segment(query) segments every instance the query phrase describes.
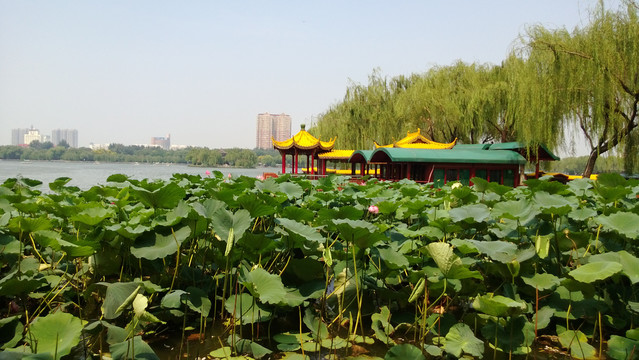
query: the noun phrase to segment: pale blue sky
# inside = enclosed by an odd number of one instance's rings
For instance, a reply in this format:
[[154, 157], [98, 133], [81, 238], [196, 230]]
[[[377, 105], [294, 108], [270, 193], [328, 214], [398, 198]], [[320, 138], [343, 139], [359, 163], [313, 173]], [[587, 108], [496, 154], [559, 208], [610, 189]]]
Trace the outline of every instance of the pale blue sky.
[[[549, 28], [573, 27], [586, 25], [596, 0], [459, 1], [198, 1], [117, 0], [101, 1], [26, 1], [0, 0], [0, 144], [10, 144], [12, 128], [36, 127], [48, 135], [55, 128], [78, 128], [80, 146], [97, 143], [147, 144], [152, 136], [171, 134], [172, 143], [218, 148], [255, 146], [256, 116], [260, 112], [289, 113], [293, 120], [293, 133], [301, 123], [308, 123], [341, 99], [350, 82], [365, 83], [375, 67], [388, 77], [426, 72], [430, 67], [449, 65], [456, 61], [499, 64], [528, 25], [541, 24]], [[607, 7], [617, 8], [619, 2], [607, 1]]]

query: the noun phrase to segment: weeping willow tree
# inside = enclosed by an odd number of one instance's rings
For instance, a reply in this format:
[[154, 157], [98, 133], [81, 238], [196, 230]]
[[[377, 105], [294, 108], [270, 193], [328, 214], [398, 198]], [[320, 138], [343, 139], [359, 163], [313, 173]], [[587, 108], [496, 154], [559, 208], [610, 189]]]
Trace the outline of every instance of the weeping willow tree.
[[512, 70], [516, 73], [511, 111], [519, 118], [527, 120], [517, 122], [517, 131], [523, 140], [533, 143], [559, 144], [565, 141], [564, 129], [571, 125], [577, 126], [582, 132], [590, 148], [588, 160], [582, 175], [589, 176], [592, 172], [597, 159], [602, 153], [623, 148], [630, 167], [637, 152], [637, 115], [639, 100], [639, 24], [636, 3], [627, 1], [625, 10], [615, 12], [606, 10], [601, 2], [593, 13], [589, 25], [571, 32], [564, 29], [550, 30], [540, 26], [530, 27], [523, 47], [512, 55], [523, 61], [513, 61]]
[[397, 108], [399, 113], [412, 128], [421, 127], [433, 140], [445, 142], [451, 141], [455, 138], [464, 143], [482, 143], [494, 141], [511, 141], [515, 139], [514, 118], [508, 113], [509, 91], [509, 79], [510, 73], [507, 67], [490, 65], [468, 64], [458, 62], [450, 66], [434, 68], [422, 76], [417, 77], [407, 91], [399, 95]]
[[414, 131], [419, 128], [434, 141], [449, 142], [456, 138], [462, 143], [472, 143], [492, 141], [510, 141], [516, 139], [513, 121], [507, 110], [509, 98], [509, 70], [501, 66], [470, 64], [459, 62], [451, 66], [436, 67], [426, 73], [407, 77], [401, 76], [390, 79], [381, 76], [377, 70], [373, 72], [367, 85], [355, 84], [350, 85], [343, 100], [321, 115], [317, 124], [311, 131], [314, 135], [326, 138], [338, 135], [337, 146], [343, 148], [355, 148], [364, 149], [371, 148], [374, 141], [381, 143], [390, 143], [405, 136], [407, 131]]
[[377, 69], [369, 77], [369, 81], [367, 85], [353, 83], [348, 87], [344, 99], [320, 116], [320, 120], [310, 131], [313, 135], [326, 139], [339, 135], [335, 146], [339, 148], [364, 149], [372, 148], [373, 141], [382, 142], [390, 141], [392, 135], [397, 133], [397, 129], [403, 127], [402, 120], [398, 117], [396, 109], [396, 99], [399, 93], [404, 92], [410, 85], [412, 79], [401, 76], [391, 79], [381, 76]]

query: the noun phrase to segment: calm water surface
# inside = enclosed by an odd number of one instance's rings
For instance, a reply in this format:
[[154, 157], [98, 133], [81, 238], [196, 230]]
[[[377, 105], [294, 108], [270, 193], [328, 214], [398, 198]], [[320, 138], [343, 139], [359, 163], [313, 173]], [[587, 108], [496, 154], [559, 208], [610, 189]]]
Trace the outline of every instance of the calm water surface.
[[0, 160], [0, 184], [9, 178], [21, 177], [39, 180], [43, 182], [40, 188], [47, 189], [49, 183], [60, 177], [68, 177], [72, 179], [67, 185], [80, 187], [82, 189], [88, 189], [95, 185], [105, 185], [109, 176], [115, 174], [124, 174], [134, 179], [169, 180], [174, 173], [182, 173], [205, 176], [206, 171], [221, 171], [226, 177], [229, 173], [235, 177], [243, 175], [248, 176], [258, 176], [266, 172], [278, 173], [281, 169], [275, 168], [260, 168], [250, 169], [193, 167], [183, 164], [108, 163], [51, 161], [34, 161]]

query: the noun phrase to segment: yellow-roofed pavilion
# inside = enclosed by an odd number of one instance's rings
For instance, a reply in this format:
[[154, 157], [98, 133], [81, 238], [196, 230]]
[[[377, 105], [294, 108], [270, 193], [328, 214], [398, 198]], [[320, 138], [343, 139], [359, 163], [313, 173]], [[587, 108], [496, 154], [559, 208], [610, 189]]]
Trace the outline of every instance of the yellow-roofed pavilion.
[[402, 148], [425, 149], [451, 149], [455, 146], [457, 139], [456, 139], [449, 143], [441, 143], [433, 141], [427, 138], [421, 134], [421, 129], [417, 128], [419, 129], [415, 132], [407, 132], [407, 136], [404, 138], [391, 144], [385, 145], [380, 145], [374, 142], [375, 148]]
[[286, 155], [293, 155], [291, 171], [292, 174], [298, 174], [298, 159], [299, 155], [306, 155], [308, 167], [311, 171], [311, 174], [314, 174], [315, 160], [319, 154], [328, 152], [332, 150], [335, 143], [336, 137], [328, 141], [321, 141], [320, 139], [316, 138], [305, 130], [305, 125], [301, 124], [301, 130], [291, 138], [283, 141], [278, 141], [272, 138], [274, 149], [278, 150], [282, 157], [282, 174], [286, 173]]

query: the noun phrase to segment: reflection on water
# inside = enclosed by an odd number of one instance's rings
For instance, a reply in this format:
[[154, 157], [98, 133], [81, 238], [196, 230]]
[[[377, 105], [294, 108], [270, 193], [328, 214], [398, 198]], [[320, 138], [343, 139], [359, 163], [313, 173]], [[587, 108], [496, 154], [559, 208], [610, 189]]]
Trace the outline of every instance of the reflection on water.
[[72, 179], [67, 185], [76, 186], [86, 190], [95, 185], [103, 185], [107, 183], [106, 179], [113, 174], [124, 174], [134, 179], [169, 180], [173, 174], [178, 173], [206, 176], [206, 171], [219, 171], [226, 175], [230, 173], [235, 177], [243, 175], [255, 177], [265, 172], [279, 172], [278, 168], [258, 168], [252, 169], [193, 167], [183, 164], [173, 164], [117, 163], [77, 162], [54, 161], [30, 161], [0, 160], [0, 184], [7, 179], [20, 176], [26, 178], [35, 179], [43, 182], [44, 189], [48, 188], [49, 183], [60, 177], [68, 177]]

